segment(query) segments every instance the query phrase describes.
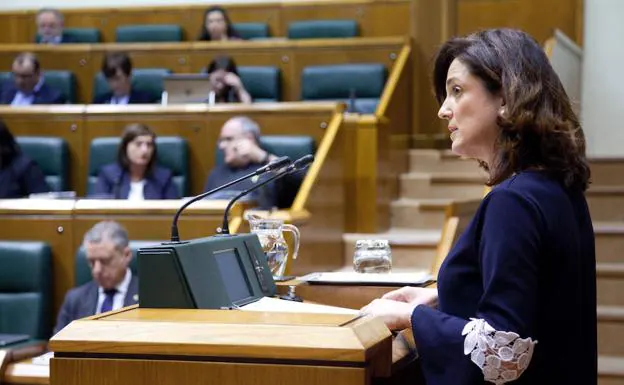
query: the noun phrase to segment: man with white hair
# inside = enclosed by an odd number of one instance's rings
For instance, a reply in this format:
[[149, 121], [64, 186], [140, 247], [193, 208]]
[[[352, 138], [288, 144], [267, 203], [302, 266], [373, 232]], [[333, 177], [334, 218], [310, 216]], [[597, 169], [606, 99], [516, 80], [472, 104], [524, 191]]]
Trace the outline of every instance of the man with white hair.
[[64, 33], [64, 17], [62, 13], [56, 9], [50, 8], [44, 8], [39, 10], [36, 16], [36, 20], [37, 32], [40, 40], [39, 41], [40, 44], [52, 44], [73, 43], [77, 43], [70, 36]]
[[93, 226], [84, 236], [83, 245], [90, 268], [93, 280], [81, 286], [71, 289], [66, 295], [58, 316], [54, 332], [55, 334], [74, 320], [136, 304], [138, 300], [138, 278], [134, 276], [128, 266], [132, 258], [132, 253], [129, 247], [129, 241], [127, 232], [119, 223], [112, 221], [102, 221]]

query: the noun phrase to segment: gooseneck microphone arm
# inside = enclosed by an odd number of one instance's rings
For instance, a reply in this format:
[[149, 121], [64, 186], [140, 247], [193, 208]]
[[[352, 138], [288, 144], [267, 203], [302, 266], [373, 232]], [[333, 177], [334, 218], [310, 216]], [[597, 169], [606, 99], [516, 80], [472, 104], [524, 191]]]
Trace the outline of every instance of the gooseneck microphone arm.
[[314, 158], [312, 155], [306, 155], [289, 165], [285, 170], [262, 182], [255, 185], [251, 188], [242, 192], [230, 200], [225, 210], [222, 227], [220, 233], [222, 235], [226, 235], [230, 234], [229, 229], [229, 222], [228, 218], [229, 212], [234, 203], [244, 196], [276, 180], [294, 172], [302, 170], [308, 167], [313, 162]]
[[180, 215], [190, 205], [206, 197], [245, 180], [255, 176], [259, 176], [265, 173], [281, 169], [291, 163], [290, 158], [285, 156], [286, 157], [281, 157], [260, 168], [253, 172], [220, 186], [196, 196], [184, 203], [176, 212], [172, 221], [171, 234], [171, 242], [178, 242], [180, 241], [177, 223]]

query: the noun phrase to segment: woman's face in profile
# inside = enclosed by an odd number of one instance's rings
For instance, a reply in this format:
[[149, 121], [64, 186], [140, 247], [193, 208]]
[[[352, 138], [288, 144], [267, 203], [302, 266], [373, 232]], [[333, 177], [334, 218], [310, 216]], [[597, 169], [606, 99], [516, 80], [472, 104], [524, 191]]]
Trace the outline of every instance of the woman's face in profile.
[[227, 25], [224, 14], [219, 11], [214, 11], [207, 14], [205, 22], [205, 27], [210, 36], [212, 40], [216, 40], [227, 39], [227, 35], [226, 31], [227, 29]]
[[154, 142], [153, 138], [149, 135], [145, 135], [141, 136], [138, 136], [133, 140], [128, 143], [126, 150], [126, 154], [131, 164], [143, 166], [147, 166], [151, 160], [154, 150]]
[[446, 98], [438, 113], [439, 118], [447, 120], [452, 142], [452, 151], [458, 155], [478, 159], [490, 164], [494, 152], [499, 130], [496, 120], [498, 115], [502, 112], [503, 102], [502, 97], [491, 94], [480, 79], [470, 73], [468, 68], [460, 61], [455, 59], [451, 64], [448, 70], [446, 82]]

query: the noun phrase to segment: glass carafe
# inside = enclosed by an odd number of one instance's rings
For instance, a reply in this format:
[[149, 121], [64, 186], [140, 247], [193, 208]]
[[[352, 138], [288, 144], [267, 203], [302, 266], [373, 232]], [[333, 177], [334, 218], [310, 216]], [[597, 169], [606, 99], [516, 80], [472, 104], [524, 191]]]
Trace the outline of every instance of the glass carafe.
[[298, 252], [300, 241], [300, 233], [296, 226], [289, 224], [284, 224], [284, 221], [280, 219], [272, 219], [250, 218], [249, 221], [251, 232], [257, 235], [267, 259], [268, 264], [274, 277], [280, 277], [284, 275], [289, 253], [289, 248], [283, 234], [283, 231], [292, 232], [294, 236], [294, 250], [292, 253], [292, 259], [296, 259]]

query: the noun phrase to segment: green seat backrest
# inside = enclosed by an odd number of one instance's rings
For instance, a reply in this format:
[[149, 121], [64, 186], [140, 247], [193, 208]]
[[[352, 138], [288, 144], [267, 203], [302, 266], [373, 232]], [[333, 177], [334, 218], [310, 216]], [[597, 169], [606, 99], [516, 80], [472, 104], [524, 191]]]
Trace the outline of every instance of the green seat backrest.
[[239, 66], [238, 71], [241, 79], [245, 87], [252, 97], [255, 102], [276, 102], [281, 100], [281, 72], [278, 67], [268, 66]]
[[129, 25], [121, 26], [116, 29], [116, 42], [120, 43], [147, 42], [179, 42], [183, 41], [183, 30], [179, 25], [165, 24], [155, 24], [151, 25]]
[[[164, 77], [170, 75], [172, 71], [165, 68], [141, 68], [132, 70], [132, 87], [150, 94], [156, 99], [160, 99], [164, 88]], [[100, 95], [110, 92], [110, 88], [103, 74], [100, 72], [94, 77], [93, 100], [94, 100]]]
[[233, 28], [240, 37], [245, 40], [258, 39], [266, 38], [270, 37], [268, 23], [252, 22], [247, 23], [232, 23]]
[[69, 154], [67, 142], [63, 138], [57, 137], [36, 137], [16, 137], [16, 140], [23, 152], [36, 162], [44, 174], [48, 185], [52, 191], [66, 191], [69, 186]]
[[373, 113], [385, 86], [387, 75], [387, 71], [384, 65], [376, 63], [362, 63], [356, 64], [310, 66], [303, 68], [301, 81], [302, 87], [302, 100], [331, 100], [344, 101], [349, 104], [350, 99], [354, 100], [355, 108], [353, 112], [368, 113]]
[[[270, 153], [279, 156], [288, 156], [293, 161], [309, 154], [314, 155], [316, 150], [314, 138], [310, 136], [297, 136], [265, 135], [260, 138], [260, 146]], [[278, 208], [289, 208], [294, 200], [299, 189], [302, 178], [287, 178], [282, 179], [278, 184], [277, 201]], [[217, 146], [216, 155], [216, 165], [223, 164], [223, 153]]]
[[[97, 43], [101, 42], [101, 34], [98, 28], [64, 28], [63, 34], [71, 38], [72, 43]], [[37, 34], [36, 38], [36, 42], [39, 43], [40, 41], [40, 35]]]
[[[76, 253], [75, 258], [75, 269], [74, 273], [75, 287], [80, 286], [92, 280], [91, 269], [87, 260], [85, 250], [83, 246], [81, 246]], [[160, 241], [130, 241], [129, 246], [132, 252], [133, 256], [129, 266], [133, 274], [138, 276], [138, 269], [137, 252], [139, 248], [156, 245], [160, 243]]]
[[52, 277], [51, 250], [48, 244], [43, 242], [24, 242], [0, 241], [0, 333], [15, 334], [26, 334], [36, 339], [48, 339], [51, 333], [51, 309]]
[[[177, 186], [180, 196], [188, 196], [189, 192], [188, 159], [188, 143], [184, 138], [178, 137], [157, 137], [156, 144], [158, 151], [158, 155], [157, 164], [171, 170], [173, 174], [173, 181]], [[99, 171], [102, 166], [116, 161], [116, 156], [118, 147], [121, 141], [120, 137], [101, 137], [93, 140], [90, 146], [87, 187], [87, 194], [89, 195], [93, 193]]]
[[72, 72], [63, 70], [49, 70], [44, 72], [44, 77], [45, 81], [48, 86], [61, 92], [64, 96], [70, 105], [71, 104], [76, 103], [76, 82], [74, 74]]
[[310, 20], [294, 22], [290, 23], [288, 27], [288, 39], [305, 39], [328, 38], [342, 38], [357, 37], [359, 34], [357, 22], [355, 20], [343, 19], [338, 19], [334, 20]]

